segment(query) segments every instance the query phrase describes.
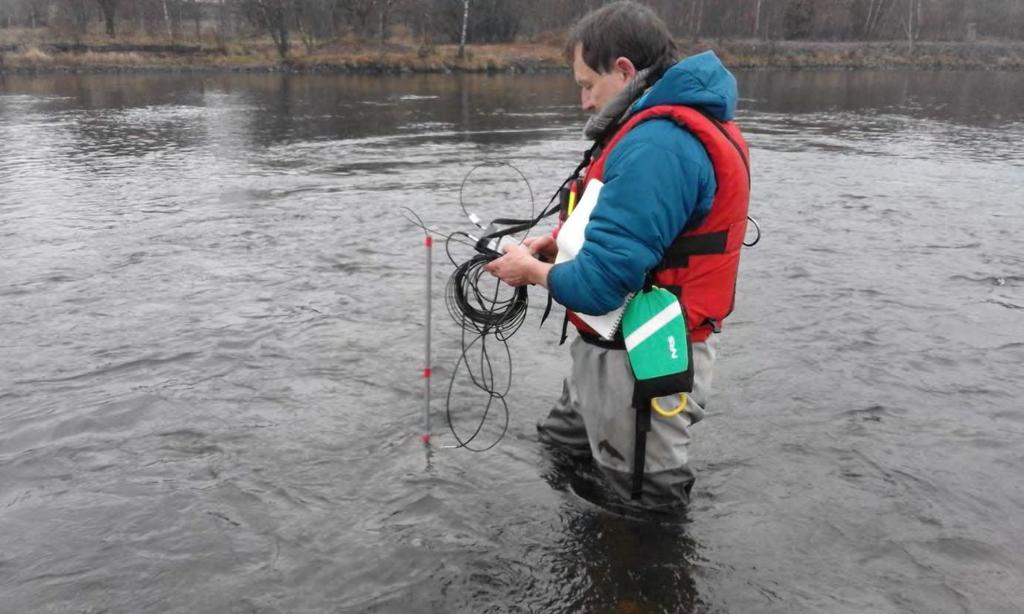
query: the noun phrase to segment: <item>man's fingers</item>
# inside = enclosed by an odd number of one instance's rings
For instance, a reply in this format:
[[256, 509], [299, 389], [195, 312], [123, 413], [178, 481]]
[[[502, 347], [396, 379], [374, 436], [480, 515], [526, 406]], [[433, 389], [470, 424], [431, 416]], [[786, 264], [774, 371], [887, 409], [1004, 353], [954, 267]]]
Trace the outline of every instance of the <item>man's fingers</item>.
[[[514, 243], [508, 243], [501, 248], [505, 254], [511, 254], [514, 250], [524, 249], [524, 246]], [[525, 248], [528, 252], [531, 249], [527, 246]]]
[[543, 237], [539, 237], [534, 245], [534, 249], [537, 253], [548, 251], [553, 247], [554, 243], [553, 239], [548, 236]]

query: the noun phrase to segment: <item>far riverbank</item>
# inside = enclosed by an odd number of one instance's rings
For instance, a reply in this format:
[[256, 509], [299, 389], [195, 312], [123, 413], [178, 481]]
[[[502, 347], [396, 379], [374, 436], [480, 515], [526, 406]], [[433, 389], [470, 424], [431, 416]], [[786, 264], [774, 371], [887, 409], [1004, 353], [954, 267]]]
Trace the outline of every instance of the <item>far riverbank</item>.
[[[111, 41], [97, 37], [75, 43], [11, 36], [0, 38], [0, 73], [91, 72], [189, 72], [402, 73], [508, 72], [523, 73], [567, 70], [559, 46], [542, 42], [467, 46], [465, 57], [459, 59], [457, 45], [338, 42], [310, 48], [294, 44], [287, 60], [280, 61], [269, 41], [256, 40], [225, 45], [146, 40]], [[680, 42], [681, 51], [686, 55], [713, 48], [728, 66], [736, 68], [873, 68], [906, 67], [949, 69], [1024, 70], [1024, 42], [918, 42], [911, 48], [905, 43], [872, 43], [744, 40], [720, 41], [703, 40]]]

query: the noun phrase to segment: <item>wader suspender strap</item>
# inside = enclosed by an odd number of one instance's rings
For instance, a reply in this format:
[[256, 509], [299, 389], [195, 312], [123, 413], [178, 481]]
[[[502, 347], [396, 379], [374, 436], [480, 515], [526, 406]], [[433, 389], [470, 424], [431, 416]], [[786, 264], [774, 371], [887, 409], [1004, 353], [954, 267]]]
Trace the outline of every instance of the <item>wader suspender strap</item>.
[[652, 413], [650, 399], [642, 399], [635, 390], [633, 401], [636, 413], [635, 436], [631, 499], [636, 500], [641, 498], [643, 485], [646, 450], [647, 434], [651, 428]]
[[[651, 399], [645, 398], [639, 391], [640, 387], [634, 383], [633, 404], [636, 412], [635, 427], [635, 441], [631, 499], [636, 500], [641, 498], [642, 493], [645, 464], [647, 435], [652, 426], [652, 420]], [[653, 273], [649, 270], [645, 277], [643, 292], [649, 292], [653, 285]]]

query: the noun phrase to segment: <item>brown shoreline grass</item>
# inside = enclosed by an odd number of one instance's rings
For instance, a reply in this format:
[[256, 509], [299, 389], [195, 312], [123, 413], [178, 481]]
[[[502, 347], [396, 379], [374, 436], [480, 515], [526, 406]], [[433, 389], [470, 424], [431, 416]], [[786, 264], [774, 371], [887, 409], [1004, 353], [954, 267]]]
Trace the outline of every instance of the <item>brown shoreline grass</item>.
[[[157, 37], [130, 35], [113, 40], [95, 33], [75, 41], [52, 40], [46, 31], [0, 29], [0, 72], [178, 71], [201, 70], [209, 71], [350, 72], [528, 72], [563, 71], [567, 69], [560, 47], [550, 36], [531, 42], [467, 46], [466, 58], [457, 58], [457, 45], [424, 45], [401, 40], [384, 44], [354, 40], [335, 41], [310, 48], [293, 43], [288, 60], [281, 62], [270, 40], [254, 39], [223, 43], [211, 35], [198, 39], [175, 41]], [[1024, 70], [1024, 42], [919, 42], [910, 50], [906, 43], [890, 42], [853, 43], [798, 41], [731, 40], [727, 41], [679, 41], [685, 55], [713, 48], [728, 66], [739, 68], [858, 68], [921, 67], [928, 68]]]

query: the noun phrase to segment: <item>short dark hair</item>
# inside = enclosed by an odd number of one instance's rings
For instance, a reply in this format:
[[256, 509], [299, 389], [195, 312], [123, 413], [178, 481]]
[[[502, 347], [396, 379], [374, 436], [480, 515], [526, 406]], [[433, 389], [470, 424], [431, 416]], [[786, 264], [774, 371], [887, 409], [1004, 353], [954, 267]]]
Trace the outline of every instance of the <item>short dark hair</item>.
[[592, 70], [602, 73], [609, 71], [618, 57], [627, 57], [639, 71], [652, 65], [656, 67], [655, 72], [662, 72], [674, 63], [677, 52], [675, 43], [668, 28], [662, 19], [649, 7], [632, 1], [617, 1], [586, 14], [569, 32], [564, 49], [565, 57], [572, 63], [577, 44], [582, 44], [582, 59]]

